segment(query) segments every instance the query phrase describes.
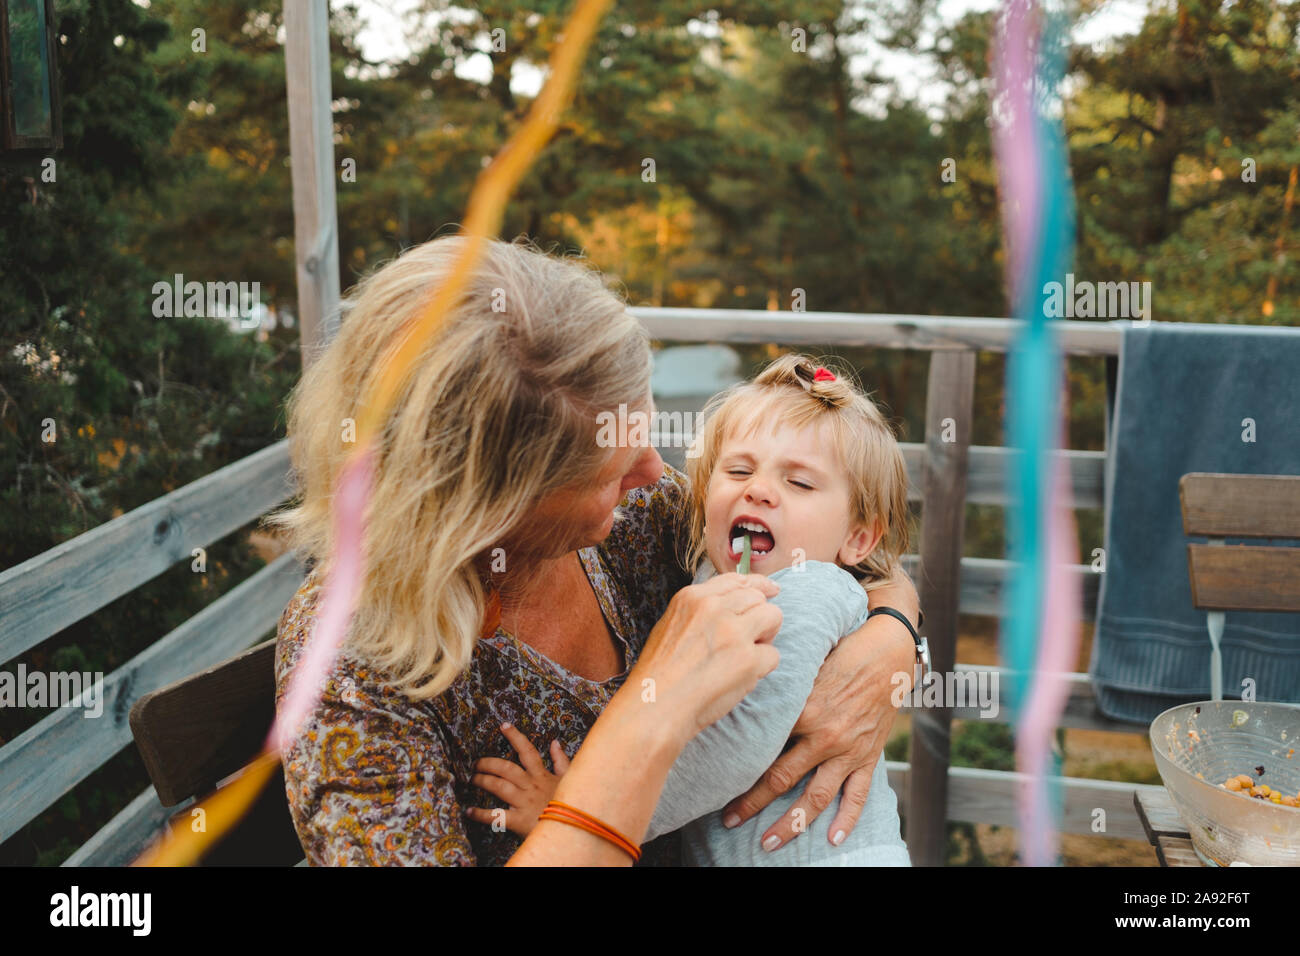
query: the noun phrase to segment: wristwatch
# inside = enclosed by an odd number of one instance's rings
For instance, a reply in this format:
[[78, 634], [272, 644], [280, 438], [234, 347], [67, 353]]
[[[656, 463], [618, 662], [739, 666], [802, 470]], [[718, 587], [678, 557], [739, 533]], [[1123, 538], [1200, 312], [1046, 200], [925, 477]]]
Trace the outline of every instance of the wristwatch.
[[[902, 622], [907, 628], [915, 642], [917, 663], [921, 666], [921, 677], [919, 682], [915, 681], [914, 674], [914, 687], [927, 685], [931, 674], [931, 659], [927, 639], [919, 635], [917, 630], [903, 613], [892, 607], [878, 607], [869, 612], [868, 619], [879, 614], [886, 614]], [[924, 623], [924, 613], [918, 609], [918, 622], [921, 627]]]

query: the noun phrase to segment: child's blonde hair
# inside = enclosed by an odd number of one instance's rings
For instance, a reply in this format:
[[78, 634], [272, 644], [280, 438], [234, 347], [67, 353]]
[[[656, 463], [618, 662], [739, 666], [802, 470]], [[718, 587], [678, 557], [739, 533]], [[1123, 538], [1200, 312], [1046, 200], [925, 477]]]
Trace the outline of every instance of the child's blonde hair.
[[695, 454], [686, 460], [691, 489], [689, 517], [690, 544], [686, 562], [692, 573], [699, 565], [704, 553], [705, 504], [709, 485], [725, 438], [734, 435], [749, 437], [762, 425], [779, 423], [799, 430], [810, 423], [827, 424], [833, 450], [850, 483], [850, 520], [868, 527], [881, 523], [885, 529], [879, 544], [860, 564], [847, 568], [869, 591], [893, 577], [909, 544], [906, 465], [893, 428], [873, 401], [854, 384], [848, 372], [829, 367], [836, 379], [816, 381], [817, 362], [803, 354], [787, 354], [773, 361], [751, 381], [734, 385], [710, 399], [704, 410], [704, 422], [696, 439]]

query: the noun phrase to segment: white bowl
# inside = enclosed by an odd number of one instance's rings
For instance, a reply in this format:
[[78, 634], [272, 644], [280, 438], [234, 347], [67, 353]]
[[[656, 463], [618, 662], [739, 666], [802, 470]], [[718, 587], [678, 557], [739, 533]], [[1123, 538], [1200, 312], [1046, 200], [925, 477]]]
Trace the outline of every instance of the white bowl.
[[1243, 773], [1291, 797], [1300, 790], [1300, 705], [1233, 701], [1204, 701], [1176, 706], [1162, 713], [1150, 725], [1150, 740], [1158, 771], [1189, 832], [1195, 849], [1205, 862], [1226, 866], [1234, 864], [1300, 866], [1300, 809], [1246, 796], [1221, 787], [1227, 778]]

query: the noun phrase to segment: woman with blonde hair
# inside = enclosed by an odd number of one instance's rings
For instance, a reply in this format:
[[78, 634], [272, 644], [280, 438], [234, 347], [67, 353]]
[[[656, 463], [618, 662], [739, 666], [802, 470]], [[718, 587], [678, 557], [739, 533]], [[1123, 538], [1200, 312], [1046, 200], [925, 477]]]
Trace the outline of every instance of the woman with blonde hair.
[[[619, 407], [651, 411], [649, 337], [595, 271], [522, 244], [492, 241], [459, 304], [405, 386], [380, 439], [373, 493], [366, 512], [365, 571], [357, 612], [318, 705], [283, 756], [291, 814], [311, 864], [625, 864], [634, 861], [669, 769], [689, 739], [728, 712], [778, 661], [771, 640], [781, 623], [776, 584], [761, 575], [724, 574], [694, 586], [685, 567], [687, 481], [646, 445], [601, 447], [597, 416]], [[277, 703], [311, 631], [334, 538], [329, 508], [336, 478], [349, 453], [359, 397], [392, 338], [448, 274], [465, 240], [453, 235], [412, 248], [359, 283], [338, 336], [307, 370], [289, 402], [289, 437], [299, 501], [273, 519], [313, 569], [281, 617], [277, 651]], [[912, 637], [903, 623], [881, 615], [841, 641], [823, 668], [796, 733], [799, 741], [734, 808], [737, 818], [751, 817], [812, 768], [821, 767], [797, 809], [814, 818], [845, 785], [837, 822], [851, 830], [893, 719], [891, 675], [912, 670]], [[510, 757], [512, 741], [551, 741], [551, 760], [568, 770], [539, 824], [523, 842], [496, 818], [476, 780], [476, 762]], [[906, 577], [871, 594], [916, 621], [915, 591]], [[647, 845], [645, 862], [674, 862], [675, 840]], [[785, 843], [796, 831], [785, 819], [774, 829]]]

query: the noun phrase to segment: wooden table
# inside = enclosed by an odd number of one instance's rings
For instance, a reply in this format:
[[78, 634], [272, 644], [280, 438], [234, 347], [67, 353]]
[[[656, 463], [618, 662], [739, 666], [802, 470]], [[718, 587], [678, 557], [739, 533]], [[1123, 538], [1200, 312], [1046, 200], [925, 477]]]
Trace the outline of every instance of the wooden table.
[[1134, 801], [1138, 816], [1151, 843], [1155, 849], [1161, 866], [1172, 867], [1201, 867], [1205, 865], [1196, 854], [1191, 842], [1189, 832], [1164, 788], [1135, 792]]

